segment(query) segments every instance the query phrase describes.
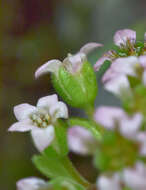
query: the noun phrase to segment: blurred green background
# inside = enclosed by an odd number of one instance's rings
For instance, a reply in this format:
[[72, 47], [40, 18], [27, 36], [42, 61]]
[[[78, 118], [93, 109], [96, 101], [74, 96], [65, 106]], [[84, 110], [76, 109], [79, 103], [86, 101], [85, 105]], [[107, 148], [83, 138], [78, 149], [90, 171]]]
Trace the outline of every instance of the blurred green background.
[[[0, 8], [0, 21], [1, 25], [0, 34], [1, 45], [0, 58], [0, 84], [1, 88], [0, 93], [1, 100], [0, 101], [0, 124], [1, 122], [0, 131], [0, 190], [16, 190], [15, 184], [18, 179], [30, 176], [40, 176], [39, 172], [33, 167], [31, 160], [32, 156], [36, 151], [31, 141], [29, 134], [19, 133], [8, 133], [7, 130], [10, 125], [16, 121], [13, 114], [13, 106], [25, 102], [35, 104], [38, 98], [53, 92], [53, 91], [47, 75], [36, 81], [34, 79], [34, 73], [37, 68], [46, 61], [54, 58], [63, 59], [69, 52], [74, 53], [78, 51], [81, 46], [87, 42], [93, 41], [106, 44], [104, 48], [98, 49], [89, 56], [90, 61], [94, 64], [99, 56], [112, 45], [112, 38], [115, 31], [119, 29], [128, 28], [136, 29], [138, 39], [143, 39], [143, 34], [146, 29], [146, 0], [57, 0], [2, 0]], [[84, 158], [71, 154], [72, 160], [83, 175], [93, 182], [96, 176], [95, 170], [92, 166], [92, 162], [90, 157]], [[97, 100], [97, 104], [121, 104], [110, 94], [107, 99], [107, 94], [100, 84], [100, 91]], [[72, 110], [72, 114], [79, 114], [77, 110]]]

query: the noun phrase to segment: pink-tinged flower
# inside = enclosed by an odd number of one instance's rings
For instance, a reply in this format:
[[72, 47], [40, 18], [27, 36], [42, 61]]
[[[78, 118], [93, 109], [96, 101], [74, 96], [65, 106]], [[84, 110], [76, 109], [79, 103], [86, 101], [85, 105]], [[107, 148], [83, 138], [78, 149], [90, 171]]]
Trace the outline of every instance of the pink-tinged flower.
[[53, 126], [57, 119], [60, 118], [67, 118], [68, 116], [68, 110], [66, 104], [60, 101], [58, 101], [57, 95], [51, 95], [49, 96], [43, 97], [38, 100], [37, 105], [36, 107], [29, 104], [21, 104], [14, 107], [14, 112], [15, 116], [18, 121], [19, 122], [14, 123], [9, 129], [9, 131], [15, 131], [22, 132], [31, 131], [31, 134], [34, 142], [39, 151], [42, 151], [53, 141], [54, 137], [54, 128]]
[[[120, 30], [115, 33], [114, 37], [114, 41], [115, 45], [122, 47], [127, 45], [127, 41], [128, 41], [132, 44], [134, 44], [136, 41], [136, 32], [132, 30], [128, 29], [123, 29], [125, 30]], [[94, 66], [94, 70], [97, 71], [99, 70], [101, 66], [106, 60], [113, 61], [117, 59], [117, 57], [119, 57], [117, 53], [113, 50], [114, 51], [109, 51], [104, 54], [101, 58], [97, 60], [96, 64]]]
[[140, 62], [138, 58], [134, 56], [130, 56], [130, 57], [123, 58], [119, 58], [114, 61], [111, 65], [110, 67], [105, 73], [102, 79], [102, 81], [104, 84], [105, 89], [111, 92], [116, 95], [121, 96], [122, 94], [122, 92], [129, 91], [130, 94], [130, 85], [127, 76], [135, 76], [136, 78], [136, 69], [139, 65], [140, 68]]
[[81, 53], [88, 54], [89, 53], [96, 48], [101, 47], [104, 45], [102, 44], [93, 42], [89, 42], [91, 43], [88, 43], [81, 47], [80, 52]]
[[95, 151], [96, 143], [96, 141], [90, 132], [86, 129], [82, 127], [78, 126], [73, 126], [75, 127], [69, 128], [68, 135], [68, 142], [70, 150], [78, 154], [84, 155], [91, 154]]
[[98, 190], [122, 190], [121, 184], [121, 180], [119, 175], [117, 173], [115, 174], [111, 177], [104, 176], [100, 176], [97, 181], [97, 186]]
[[95, 110], [94, 118], [96, 122], [100, 124], [104, 127], [108, 129], [115, 129], [115, 127], [119, 127], [118, 128], [121, 134], [125, 137], [129, 139], [133, 139], [136, 140], [138, 132], [139, 132], [140, 128], [142, 123], [143, 117], [140, 113], [136, 113], [132, 116], [128, 116], [123, 110], [117, 107], [106, 106], [102, 106], [98, 108], [97, 108], [96, 112]]
[[137, 57], [133, 56], [128, 56], [130, 57], [120, 58], [116, 59], [111, 65], [111, 67], [110, 67], [113, 72], [119, 73], [132, 76], [136, 76], [136, 70], [135, 70], [136, 68], [139, 64], [139, 59]]
[[102, 46], [102, 44], [91, 42], [92, 43], [88, 43], [81, 48], [79, 52], [74, 55], [68, 54], [68, 56], [62, 62], [59, 60], [54, 59], [49, 61], [40, 67], [39, 67], [35, 73], [35, 77], [37, 78], [47, 73], [55, 73], [53, 74], [58, 75], [58, 71], [60, 67], [64, 67], [66, 70], [72, 74], [75, 74], [76, 72], [80, 72], [81, 69], [83, 64], [86, 60], [86, 54], [87, 54], [94, 49]]
[[17, 190], [38, 190], [42, 188], [46, 188], [47, 187], [47, 183], [43, 180], [35, 177], [29, 177], [31, 178], [27, 178], [19, 180], [16, 185], [17, 186]]
[[140, 128], [142, 124], [143, 118], [142, 114], [138, 113], [136, 113], [132, 116], [127, 116], [127, 114], [124, 120], [123, 118], [120, 122], [120, 130], [121, 134], [127, 138], [131, 139], [136, 140], [137, 134], [140, 133]]
[[132, 30], [128, 29], [122, 29], [124, 30], [120, 30], [115, 33], [114, 38], [114, 42], [117, 46], [126, 45], [128, 39], [131, 43], [135, 43], [136, 39], [136, 32]]
[[145, 70], [146, 68], [146, 55], [141, 56], [139, 57], [139, 61], [141, 65]]
[[146, 165], [145, 167], [144, 163], [140, 162], [138, 162], [135, 167], [134, 169], [130, 168], [125, 169], [123, 172], [123, 178], [124, 182], [127, 186], [133, 190], [146, 190]]
[[129, 93], [130, 95], [130, 87], [129, 82], [126, 76], [122, 75], [117, 76], [119, 77], [115, 77], [105, 83], [104, 86], [105, 90], [109, 91], [110, 92], [119, 97], [121, 97], [126, 91], [128, 95]]
[[96, 122], [101, 124], [103, 126], [108, 129], [114, 129], [115, 125], [115, 123], [120, 121], [121, 119], [125, 117], [125, 113], [121, 108], [109, 106], [100, 106], [100, 107], [96, 109], [94, 116], [94, 118]]

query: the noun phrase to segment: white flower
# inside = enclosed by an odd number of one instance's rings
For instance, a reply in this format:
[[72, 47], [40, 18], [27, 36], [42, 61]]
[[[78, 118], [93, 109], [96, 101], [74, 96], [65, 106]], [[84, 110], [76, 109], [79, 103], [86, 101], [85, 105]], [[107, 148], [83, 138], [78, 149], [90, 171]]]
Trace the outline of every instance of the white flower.
[[110, 129], [114, 129], [115, 126], [114, 126], [116, 122], [118, 122], [123, 118], [125, 117], [125, 113], [124, 112], [121, 108], [109, 106], [100, 106], [100, 107], [96, 109], [94, 116], [95, 121], [98, 123], [99, 123], [105, 127], [105, 128]]
[[47, 185], [45, 181], [41, 179], [34, 177], [29, 177], [31, 178], [27, 178], [19, 180], [16, 185], [17, 186], [17, 190], [39, 190], [41, 188], [45, 188]]
[[[136, 32], [132, 30], [128, 29], [124, 29], [122, 30], [118, 30], [114, 35], [114, 41], [115, 45], [122, 47], [120, 46], [126, 46], [127, 42], [128, 39], [130, 43], [134, 44], [136, 41]], [[96, 64], [94, 66], [95, 71], [98, 71], [101, 66], [104, 62], [106, 60], [112, 61], [116, 59], [118, 57], [114, 57], [116, 56], [111, 52], [113, 51], [109, 51], [105, 53], [101, 58], [97, 60]]]
[[99, 177], [97, 181], [97, 186], [98, 190], [122, 190], [120, 182], [120, 176], [118, 174], [114, 174], [112, 177], [102, 176]]
[[118, 75], [118, 76], [113, 78], [105, 83], [104, 85], [104, 89], [105, 89], [109, 92], [110, 92], [119, 97], [123, 97], [121, 96], [126, 92], [128, 94], [130, 94], [131, 93], [130, 88], [129, 82], [126, 76], [122, 75]]
[[53, 74], [58, 75], [58, 71], [60, 67], [64, 67], [66, 70], [72, 74], [76, 74], [75, 73], [80, 71], [82, 67], [82, 65], [86, 59], [86, 54], [87, 54], [92, 50], [98, 47], [101, 47], [102, 45], [102, 44], [91, 42], [92, 43], [88, 43], [81, 48], [79, 52], [74, 55], [68, 54], [68, 56], [62, 62], [59, 60], [53, 59], [55, 60], [51, 60], [46, 63], [39, 68], [37, 70], [35, 73], [35, 77], [37, 78], [49, 72], [51, 73], [55, 73]]
[[82, 127], [78, 126], [74, 126], [74, 127], [69, 128], [68, 135], [68, 142], [70, 150], [78, 154], [84, 155], [91, 154], [95, 151], [96, 143], [96, 141], [90, 132], [86, 129]]
[[122, 29], [124, 30], [119, 30], [115, 33], [114, 38], [114, 42], [117, 46], [126, 45], [128, 39], [131, 43], [135, 43], [136, 39], [136, 32], [132, 30], [128, 29]]
[[129, 168], [124, 170], [123, 173], [123, 179], [125, 184], [133, 190], [146, 190], [146, 167], [142, 162], [138, 162], [135, 167], [134, 169]]
[[100, 124], [104, 127], [108, 129], [112, 129], [113, 130], [118, 125], [120, 133], [125, 137], [129, 139], [133, 139], [137, 140], [137, 134], [139, 133], [143, 118], [143, 117], [140, 113], [136, 113], [132, 116], [128, 116], [121, 108], [108, 106], [102, 106], [98, 108], [97, 108], [96, 112], [95, 110], [94, 118], [96, 122]]
[[125, 91], [130, 93], [130, 86], [127, 75], [128, 76], [132, 76], [135, 77], [137, 76], [136, 69], [139, 67], [141, 67], [140, 61], [137, 57], [133, 56], [128, 56], [130, 57], [123, 58], [119, 58], [114, 61], [111, 65], [110, 67], [105, 73], [102, 79], [102, 81], [104, 84], [105, 89], [115, 94], [115, 95], [122, 96]]
[[9, 129], [9, 131], [17, 131], [21, 132], [30, 131], [34, 142], [39, 151], [43, 151], [52, 141], [54, 138], [54, 128], [53, 126], [55, 122], [58, 118], [67, 118], [68, 116], [68, 110], [66, 104], [60, 101], [58, 101], [57, 95], [52, 95], [44, 97], [43, 97], [38, 100], [37, 105], [36, 107], [29, 104], [21, 104], [14, 107], [14, 112], [16, 119], [17, 117], [18, 122], [14, 123]]

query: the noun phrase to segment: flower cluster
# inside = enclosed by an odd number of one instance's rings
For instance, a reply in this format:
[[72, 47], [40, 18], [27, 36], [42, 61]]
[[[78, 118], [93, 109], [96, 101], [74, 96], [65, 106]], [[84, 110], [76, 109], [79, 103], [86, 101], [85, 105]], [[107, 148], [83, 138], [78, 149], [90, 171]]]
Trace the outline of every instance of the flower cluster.
[[[33, 177], [23, 179], [17, 182], [17, 190], [61, 190], [65, 189], [72, 190], [85, 190], [94, 188], [98, 190], [146, 190], [146, 96], [146, 32], [144, 36], [144, 42], [136, 42], [136, 31], [125, 29], [115, 32], [114, 39], [115, 46], [101, 57], [92, 68], [87, 56], [92, 50], [103, 45], [98, 43], [89, 43], [84, 46], [74, 55], [68, 54], [67, 58], [62, 61], [56, 59], [50, 60], [35, 71], [36, 78], [51, 72], [52, 83], [58, 95], [70, 106], [83, 109], [86, 112], [87, 118], [69, 117], [67, 105], [63, 102], [58, 100], [57, 94], [47, 96], [39, 99], [36, 107], [26, 103], [15, 106], [14, 111], [15, 116], [18, 121], [9, 128], [9, 131], [17, 131], [21, 132], [30, 131], [34, 144], [41, 154], [33, 157], [33, 162], [38, 169], [51, 180], [47, 182], [41, 179]], [[94, 184], [92, 184], [82, 177], [76, 170], [68, 158], [69, 150], [82, 155], [89, 155], [93, 156], [93, 163], [99, 172], [99, 176]], [[122, 108], [118, 107], [102, 105], [95, 109], [94, 106], [98, 90], [95, 72], [100, 73], [100, 69], [107, 61], [110, 63], [108, 69], [104, 72], [101, 80], [105, 89], [119, 98], [121, 102]]]

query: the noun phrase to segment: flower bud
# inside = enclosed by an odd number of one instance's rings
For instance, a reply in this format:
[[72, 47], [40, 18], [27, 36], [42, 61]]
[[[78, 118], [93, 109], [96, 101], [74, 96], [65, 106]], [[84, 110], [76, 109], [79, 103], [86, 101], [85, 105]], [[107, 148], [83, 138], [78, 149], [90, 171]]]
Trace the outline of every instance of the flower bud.
[[53, 60], [49, 61], [38, 69], [35, 74], [36, 78], [46, 73], [51, 72], [52, 74], [52, 79], [53, 85], [56, 90], [61, 97], [70, 105], [74, 107], [85, 108], [94, 104], [95, 99], [97, 94], [97, 86], [96, 77], [94, 71], [92, 67], [88, 61], [85, 53], [89, 53], [90, 51], [96, 47], [102, 46], [100, 45], [102, 44], [90, 43], [82, 47], [78, 53], [74, 55], [68, 54], [68, 56], [62, 62], [58, 60]]

